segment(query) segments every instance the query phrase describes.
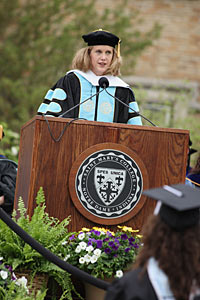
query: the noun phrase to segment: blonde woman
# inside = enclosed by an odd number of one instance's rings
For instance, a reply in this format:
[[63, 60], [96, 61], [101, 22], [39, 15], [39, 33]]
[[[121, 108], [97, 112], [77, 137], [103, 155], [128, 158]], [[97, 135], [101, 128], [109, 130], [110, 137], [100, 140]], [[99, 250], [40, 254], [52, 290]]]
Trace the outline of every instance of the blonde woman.
[[[112, 122], [133, 124], [138, 125], [142, 125], [141, 119], [137, 112], [139, 112], [138, 106], [135, 100], [134, 94], [129, 85], [119, 78], [121, 61], [120, 50], [120, 39], [115, 35], [109, 32], [100, 29], [82, 36], [83, 40], [87, 43], [87, 47], [81, 49], [76, 53], [72, 62], [72, 70], [68, 71], [65, 76], [60, 79], [47, 93], [43, 102], [38, 109], [38, 114], [44, 114], [50, 116], [70, 118], [84, 118], [88, 120], [104, 122]], [[99, 78], [106, 77], [109, 83], [107, 89], [108, 93], [99, 86]], [[124, 103], [130, 106], [133, 110], [122, 104]], [[123, 102], [117, 101], [115, 96]], [[84, 101], [90, 97], [89, 101]], [[70, 109], [74, 107], [76, 109]]]

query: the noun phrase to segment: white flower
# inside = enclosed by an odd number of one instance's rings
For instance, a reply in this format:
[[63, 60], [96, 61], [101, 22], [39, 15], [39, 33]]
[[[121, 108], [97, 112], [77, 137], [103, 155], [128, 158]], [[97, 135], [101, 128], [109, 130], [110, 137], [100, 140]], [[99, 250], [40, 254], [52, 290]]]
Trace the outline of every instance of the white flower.
[[79, 259], [79, 263], [82, 264], [86, 263], [85, 262], [85, 258], [84, 257], [80, 257]]
[[66, 257], [64, 259], [64, 261], [66, 261], [70, 258], [70, 254], [66, 255]]
[[79, 240], [83, 240], [85, 238], [85, 234], [86, 233], [82, 232], [78, 235], [78, 238]]
[[3, 280], [7, 279], [8, 275], [8, 272], [6, 271], [2, 271], [4, 270], [0, 271], [0, 276], [1, 274], [2, 279], [5, 279]]
[[13, 280], [16, 280], [17, 278], [14, 272], [12, 272], [12, 276]]
[[63, 244], [61, 245], [66, 245], [67, 243], [67, 241], [65, 241], [61, 243]]
[[80, 253], [81, 251], [81, 247], [78, 245], [75, 250], [76, 253]]
[[91, 245], [87, 247], [86, 246], [86, 251], [89, 253], [91, 253], [93, 250], [94, 249], [92, 245]]
[[84, 257], [86, 263], [90, 263], [91, 259], [90, 255], [88, 254], [87, 253]]
[[17, 285], [22, 287], [26, 289], [27, 293], [29, 292], [27, 286], [27, 280], [25, 276], [22, 276], [22, 277], [16, 280], [15, 283]]
[[0, 261], [3, 260], [3, 257], [0, 257]]
[[117, 270], [115, 275], [117, 278], [121, 278], [123, 275], [123, 271], [121, 270]]
[[80, 248], [83, 250], [85, 250], [87, 246], [87, 244], [83, 241], [79, 243]]
[[95, 249], [93, 253], [94, 253], [95, 256], [99, 257], [101, 254], [101, 250], [99, 249]]
[[95, 255], [94, 254], [91, 258], [91, 262], [92, 264], [96, 262], [97, 261], [99, 257]]

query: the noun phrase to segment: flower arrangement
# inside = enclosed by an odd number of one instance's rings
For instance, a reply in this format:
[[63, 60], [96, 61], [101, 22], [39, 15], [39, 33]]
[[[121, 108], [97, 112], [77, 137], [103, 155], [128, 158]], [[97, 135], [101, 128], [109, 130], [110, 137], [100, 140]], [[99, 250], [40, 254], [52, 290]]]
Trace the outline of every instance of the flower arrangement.
[[84, 228], [79, 232], [72, 233], [62, 244], [64, 246], [61, 248], [62, 258], [69, 263], [94, 276], [102, 279], [114, 277], [122, 277], [124, 271], [128, 269], [135, 261], [139, 248], [141, 245], [141, 235], [137, 234], [139, 230], [134, 230], [130, 227], [122, 226], [118, 226], [117, 232], [113, 232], [104, 228], [93, 227], [92, 229]]

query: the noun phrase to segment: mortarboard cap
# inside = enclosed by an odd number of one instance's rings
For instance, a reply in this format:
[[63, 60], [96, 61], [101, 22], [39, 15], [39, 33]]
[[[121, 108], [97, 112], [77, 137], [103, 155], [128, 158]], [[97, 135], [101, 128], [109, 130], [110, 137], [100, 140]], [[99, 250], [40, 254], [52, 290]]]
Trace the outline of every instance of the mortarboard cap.
[[161, 187], [143, 191], [143, 194], [153, 199], [157, 200], [161, 202], [160, 210], [158, 212], [162, 220], [166, 223], [171, 227], [178, 231], [184, 230], [187, 228], [198, 224], [200, 219], [200, 191], [197, 189], [188, 185], [182, 184], [175, 185], [170, 185], [172, 186], [165, 185]]
[[82, 36], [83, 40], [89, 45], [87, 46], [105, 45], [112, 46], [114, 49], [117, 44], [117, 55], [119, 58], [120, 54], [120, 46], [121, 40], [115, 35], [110, 32], [102, 30], [103, 29], [99, 29], [92, 32]]

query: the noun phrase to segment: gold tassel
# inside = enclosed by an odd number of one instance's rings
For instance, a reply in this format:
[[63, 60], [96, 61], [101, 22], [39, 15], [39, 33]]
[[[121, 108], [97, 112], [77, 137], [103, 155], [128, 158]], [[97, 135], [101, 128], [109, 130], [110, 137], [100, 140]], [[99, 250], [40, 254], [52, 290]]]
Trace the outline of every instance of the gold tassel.
[[117, 56], [119, 59], [120, 55], [120, 46], [121, 40], [118, 41], [117, 50]]

